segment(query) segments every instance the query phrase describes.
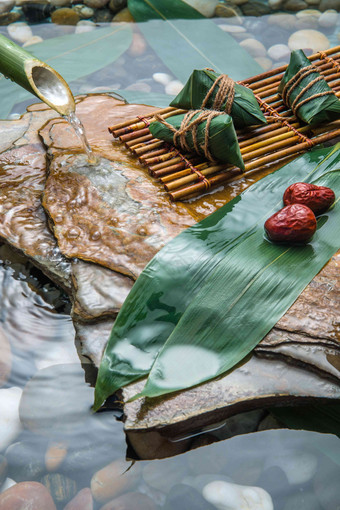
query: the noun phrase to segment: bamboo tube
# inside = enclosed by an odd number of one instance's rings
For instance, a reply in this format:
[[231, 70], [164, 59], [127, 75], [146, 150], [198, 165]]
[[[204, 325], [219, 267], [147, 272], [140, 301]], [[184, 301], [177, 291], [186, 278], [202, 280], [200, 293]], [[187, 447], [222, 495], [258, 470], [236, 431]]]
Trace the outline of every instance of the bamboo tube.
[[69, 115], [75, 111], [75, 102], [71, 91], [65, 80], [52, 68], [45, 63], [39, 60], [19, 46], [0, 34], [0, 51], [1, 55], [0, 62], [0, 72], [13, 81], [37, 97], [60, 114], [65, 116]]

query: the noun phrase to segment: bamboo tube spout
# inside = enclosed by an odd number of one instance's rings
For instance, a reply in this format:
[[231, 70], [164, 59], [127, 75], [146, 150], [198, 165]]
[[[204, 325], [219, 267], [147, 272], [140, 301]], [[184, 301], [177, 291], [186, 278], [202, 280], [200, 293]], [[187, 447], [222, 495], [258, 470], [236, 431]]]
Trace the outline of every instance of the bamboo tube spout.
[[29, 53], [2, 35], [0, 33], [0, 72], [5, 76], [24, 88], [62, 115], [68, 115], [75, 111], [75, 102], [71, 91], [65, 80], [52, 68]]

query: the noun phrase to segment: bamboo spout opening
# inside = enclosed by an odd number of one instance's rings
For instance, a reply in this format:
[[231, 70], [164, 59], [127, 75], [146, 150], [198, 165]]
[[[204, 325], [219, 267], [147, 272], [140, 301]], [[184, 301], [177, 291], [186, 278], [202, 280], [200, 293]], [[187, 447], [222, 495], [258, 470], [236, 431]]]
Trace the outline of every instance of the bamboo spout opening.
[[68, 85], [62, 77], [53, 69], [41, 62], [37, 61], [30, 61], [26, 67], [26, 72], [31, 86], [37, 96], [43, 101], [62, 115], [68, 115], [75, 111], [75, 102], [71, 91]]

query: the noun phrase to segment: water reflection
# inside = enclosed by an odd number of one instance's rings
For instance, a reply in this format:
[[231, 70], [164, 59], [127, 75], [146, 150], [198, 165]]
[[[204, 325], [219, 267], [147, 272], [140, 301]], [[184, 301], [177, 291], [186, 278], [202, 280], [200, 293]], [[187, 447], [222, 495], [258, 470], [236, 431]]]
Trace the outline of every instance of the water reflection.
[[[63, 509], [74, 497], [76, 506], [70, 508], [165, 510], [214, 510], [249, 510], [337, 510], [339, 506], [340, 451], [338, 438], [331, 435], [289, 430], [259, 430], [279, 425], [273, 418], [269, 423], [266, 411], [254, 411], [205, 433], [183, 438], [183, 444], [196, 448], [173, 458], [150, 461], [138, 461], [132, 447], [127, 445], [118, 404], [114, 401], [104, 412], [92, 414], [93, 388], [88, 384], [74, 344], [74, 331], [69, 317], [65, 312], [65, 298], [50, 284], [50, 297], [45, 302], [43, 293], [44, 277], [29, 277], [29, 265], [21, 263], [6, 247], [6, 263], [1, 265], [2, 291], [1, 353], [0, 426], [0, 482], [2, 492], [12, 484], [14, 493], [21, 488], [20, 482], [40, 482], [48, 488], [58, 509]], [[6, 508], [0, 495], [0, 508]], [[55, 306], [51, 300], [51, 295], [55, 297]]]

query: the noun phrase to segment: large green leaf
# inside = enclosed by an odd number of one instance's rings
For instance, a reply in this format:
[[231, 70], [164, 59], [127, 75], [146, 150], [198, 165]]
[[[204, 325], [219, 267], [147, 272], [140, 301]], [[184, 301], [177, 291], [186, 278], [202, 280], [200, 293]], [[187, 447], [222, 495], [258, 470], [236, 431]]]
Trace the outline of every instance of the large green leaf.
[[264, 71], [257, 63], [230, 35], [223, 31], [212, 21], [206, 18], [186, 3], [179, 0], [128, 0], [128, 6], [134, 18], [139, 24], [141, 30], [151, 46], [157, 54], [177, 78], [184, 83], [188, 78], [193, 68], [212, 68], [219, 73], [226, 73], [235, 80], [241, 80]]
[[[253, 242], [257, 228], [262, 233], [264, 220], [281, 206], [283, 193], [286, 187], [297, 181], [312, 181], [336, 168], [340, 161], [340, 145], [332, 149], [320, 149], [309, 152], [253, 185], [240, 195], [203, 221], [186, 230], [166, 245], [152, 260], [144, 270], [133, 287], [118, 316], [110, 337], [100, 368], [96, 386], [96, 410], [107, 397], [121, 387], [148, 374], [155, 358], [187, 309], [199, 294], [202, 287], [222, 261], [241, 243], [249, 239]], [[253, 258], [248, 252], [246, 263], [247, 268], [252, 264]], [[281, 249], [262, 241], [265, 248]], [[214, 313], [208, 301], [204, 301], [204, 308], [209, 308]], [[257, 234], [258, 243], [262, 235]]]
[[[132, 31], [129, 24], [121, 24], [80, 34], [72, 34], [49, 39], [29, 47], [29, 51], [36, 57], [47, 63], [63, 76], [68, 83], [97, 71], [113, 62], [130, 46], [132, 39]], [[0, 117], [5, 119], [15, 105], [33, 96], [17, 85], [2, 77], [0, 81], [0, 97], [7, 99], [0, 102]], [[73, 92], [78, 92], [70, 86]]]

